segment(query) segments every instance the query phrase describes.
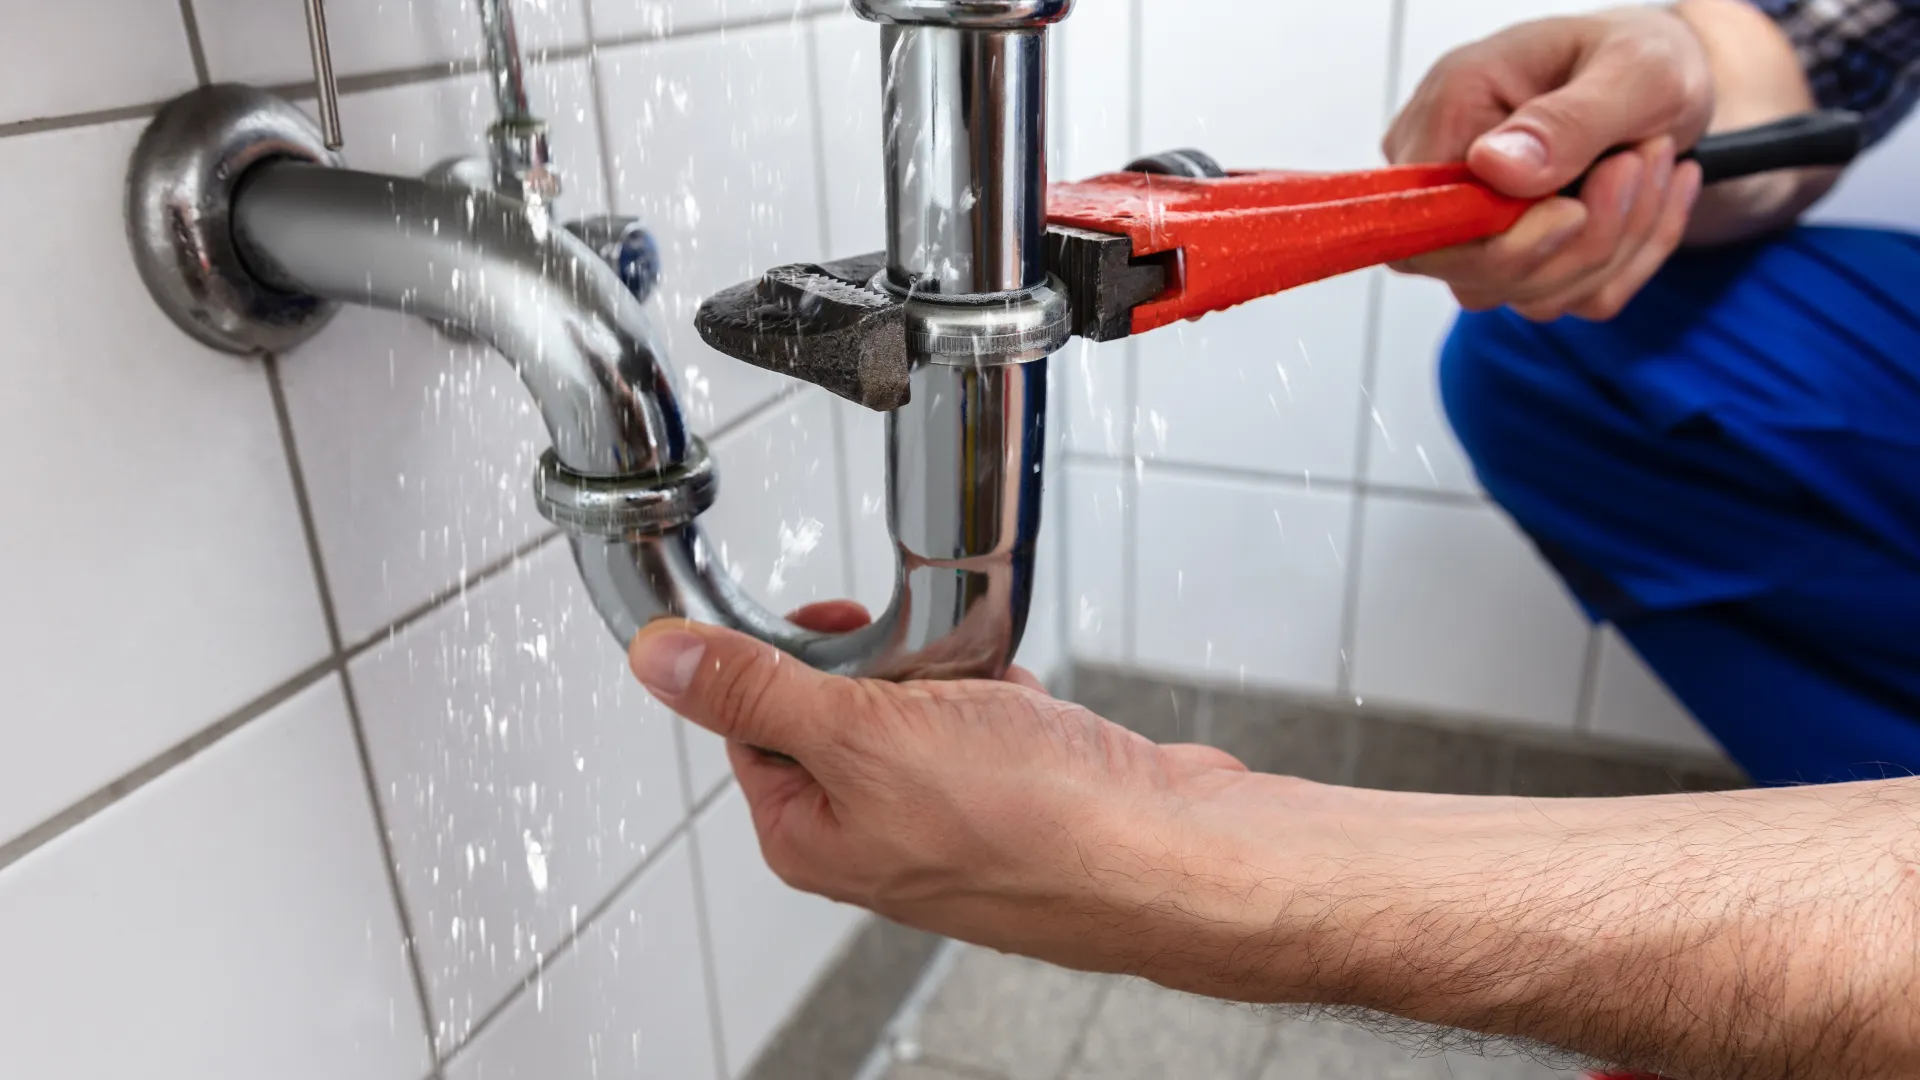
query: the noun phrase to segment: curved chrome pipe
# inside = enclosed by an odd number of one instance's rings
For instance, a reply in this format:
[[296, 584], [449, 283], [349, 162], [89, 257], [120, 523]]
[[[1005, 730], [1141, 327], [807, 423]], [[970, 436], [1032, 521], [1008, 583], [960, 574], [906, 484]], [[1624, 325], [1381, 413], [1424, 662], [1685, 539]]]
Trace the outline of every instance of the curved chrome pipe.
[[894, 600], [871, 627], [846, 635], [815, 635], [767, 614], [743, 595], [695, 524], [660, 536], [574, 534], [575, 559], [605, 619], [623, 641], [657, 616], [674, 615], [736, 629], [770, 642], [822, 671], [894, 679], [998, 678], [1011, 665], [1024, 633], [1031, 600], [1042, 492], [1047, 363], [974, 368], [926, 364], [913, 375], [913, 402], [888, 418], [888, 515], [898, 554]]
[[467, 189], [296, 162], [267, 162], [249, 173], [234, 197], [232, 220], [241, 255], [255, 276], [285, 291], [398, 310], [452, 326], [489, 342], [513, 364], [543, 414], [559, 461], [574, 473], [599, 479], [661, 473], [687, 460], [690, 439], [644, 312], [611, 269], [585, 244], [518, 201]]
[[[559, 466], [580, 478], [660, 484], [692, 458], [694, 447], [641, 306], [589, 247], [524, 204], [482, 192], [282, 160], [259, 165], [244, 179], [232, 201], [233, 234], [249, 271], [284, 291], [410, 312], [484, 339], [512, 362], [545, 417]], [[900, 555], [894, 601], [872, 626], [852, 634], [825, 635], [803, 630], [761, 609], [730, 578], [696, 523], [660, 530], [570, 530], [576, 558], [596, 606], [623, 644], [656, 617], [683, 617], [743, 630], [827, 671], [898, 679], [997, 677], [1009, 666], [1025, 628], [1039, 524], [1046, 403], [1046, 362], [993, 366], [923, 365], [913, 376], [913, 403], [888, 418], [890, 522]]]

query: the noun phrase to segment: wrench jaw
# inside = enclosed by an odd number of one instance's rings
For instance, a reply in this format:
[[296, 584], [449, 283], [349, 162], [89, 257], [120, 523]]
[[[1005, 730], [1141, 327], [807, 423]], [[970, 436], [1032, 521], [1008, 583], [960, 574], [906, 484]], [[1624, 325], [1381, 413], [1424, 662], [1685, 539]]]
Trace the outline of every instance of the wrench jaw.
[[885, 253], [821, 264], [796, 264], [772, 269], [758, 280], [726, 289], [703, 303], [694, 323], [703, 340], [717, 351], [751, 365], [808, 382], [873, 411], [890, 412], [909, 403], [911, 378], [905, 303], [873, 283], [886, 269]]

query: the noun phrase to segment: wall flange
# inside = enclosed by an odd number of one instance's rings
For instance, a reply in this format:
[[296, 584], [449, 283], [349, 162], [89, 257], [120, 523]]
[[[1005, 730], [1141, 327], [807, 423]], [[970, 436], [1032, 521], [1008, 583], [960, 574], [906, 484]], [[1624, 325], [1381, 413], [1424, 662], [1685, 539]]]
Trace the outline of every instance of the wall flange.
[[126, 205], [129, 240], [140, 275], [162, 310], [189, 335], [216, 349], [243, 355], [292, 349], [318, 331], [337, 310], [336, 302], [274, 290], [258, 280], [246, 265], [233, 238], [231, 212], [236, 189], [253, 166], [267, 160], [290, 159], [331, 166], [341, 164], [312, 120], [293, 104], [257, 88], [223, 83], [193, 91], [165, 105], [142, 136], [130, 163]]

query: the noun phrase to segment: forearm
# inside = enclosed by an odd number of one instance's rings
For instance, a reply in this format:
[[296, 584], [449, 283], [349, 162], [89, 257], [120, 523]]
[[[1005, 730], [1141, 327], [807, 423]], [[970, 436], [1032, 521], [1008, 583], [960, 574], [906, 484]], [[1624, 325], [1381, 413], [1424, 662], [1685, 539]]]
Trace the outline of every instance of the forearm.
[[1605, 1061], [1691, 1078], [1810, 1077], [1827, 1080], [1920, 1074], [1920, 833], [1920, 781], [1690, 797], [1568, 801], [1461, 799], [1324, 791], [1324, 805], [1304, 814], [1298, 798], [1269, 827], [1321, 840], [1305, 859], [1297, 841], [1268, 845], [1245, 858], [1247, 887], [1190, 901], [1202, 927], [1219, 924], [1223, 905], [1246, 901], [1236, 944], [1223, 940], [1199, 990], [1249, 999], [1362, 1006], [1421, 1021], [1543, 1042]]
[[[1715, 88], [1715, 107], [1710, 131], [1726, 131], [1754, 126], [1811, 110], [1817, 104], [1791, 42], [1772, 18], [1743, 0], [1680, 0], [1671, 10], [1692, 28], [1707, 51]], [[1688, 230], [1687, 243], [1701, 245], [1725, 243], [1772, 231], [1790, 223], [1833, 187], [1840, 174], [1838, 169], [1806, 169], [1772, 173], [1706, 188], [1697, 204]]]

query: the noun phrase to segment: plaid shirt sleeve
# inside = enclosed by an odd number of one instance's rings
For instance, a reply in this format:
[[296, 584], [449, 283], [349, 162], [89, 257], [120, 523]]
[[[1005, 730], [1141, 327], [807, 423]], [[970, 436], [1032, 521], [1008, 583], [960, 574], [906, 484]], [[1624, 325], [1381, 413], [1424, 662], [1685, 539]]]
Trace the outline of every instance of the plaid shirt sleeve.
[[1869, 142], [1885, 136], [1920, 100], [1920, 0], [1753, 0], [1754, 4], [1774, 18], [1792, 41], [1821, 107], [1852, 109], [1867, 119]]

